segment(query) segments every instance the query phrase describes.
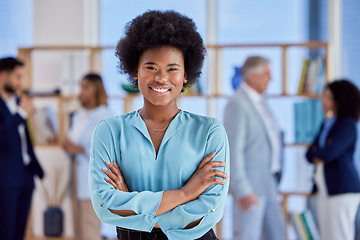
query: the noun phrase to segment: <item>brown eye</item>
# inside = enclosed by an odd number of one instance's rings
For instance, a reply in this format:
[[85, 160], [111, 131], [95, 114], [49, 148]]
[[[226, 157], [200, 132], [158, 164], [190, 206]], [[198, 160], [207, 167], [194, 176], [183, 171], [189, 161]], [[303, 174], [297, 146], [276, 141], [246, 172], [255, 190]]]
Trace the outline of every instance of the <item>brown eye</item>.
[[146, 69], [152, 70], [156, 70], [156, 68], [151, 66], [147, 66], [149, 67], [146, 67]]

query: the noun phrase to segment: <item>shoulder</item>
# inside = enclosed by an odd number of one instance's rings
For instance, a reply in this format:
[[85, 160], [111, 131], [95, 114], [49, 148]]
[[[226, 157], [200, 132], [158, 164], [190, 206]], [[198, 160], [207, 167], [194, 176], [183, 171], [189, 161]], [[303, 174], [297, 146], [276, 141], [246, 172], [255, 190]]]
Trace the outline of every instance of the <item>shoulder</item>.
[[85, 109], [83, 108], [81, 108], [77, 110], [72, 114], [72, 119], [75, 119], [80, 117], [85, 114]]
[[342, 131], [346, 130], [355, 134], [356, 134], [357, 130], [357, 121], [355, 119], [351, 118], [343, 118], [345, 119], [341, 119], [337, 120], [332, 128], [337, 129], [339, 130], [337, 131]]
[[106, 105], [101, 105], [94, 109], [92, 116], [93, 116], [93, 120], [96, 122], [99, 122], [100, 120], [108, 118], [113, 116], [113, 115], [110, 111]]
[[136, 115], [135, 117], [136, 113], [135, 111], [133, 112], [128, 113], [121, 115], [108, 117], [102, 120], [100, 123], [109, 125], [109, 126], [113, 127], [117, 126], [121, 126], [129, 124], [131, 124], [135, 121]]
[[100, 115], [104, 115], [104, 116], [108, 117], [112, 116], [111, 112], [107, 106], [105, 105], [101, 105], [96, 108], [96, 112]]
[[226, 133], [225, 129], [223, 125], [220, 121], [215, 118], [205, 116], [183, 111], [183, 115], [188, 124], [190, 125], [189, 128], [194, 130], [194, 132], [198, 132], [202, 131], [207, 134], [208, 138], [211, 137], [226, 138]]
[[340, 119], [336, 120], [335, 124], [333, 125], [337, 125], [341, 127], [350, 128], [356, 128], [357, 124], [357, 121], [355, 119], [347, 117], [348, 118]]
[[183, 112], [183, 117], [188, 123], [197, 125], [201, 125], [210, 127], [216, 125], [214, 126], [221, 125], [221, 124], [218, 120], [214, 118], [196, 114], [190, 112], [184, 111]]
[[250, 101], [251, 101], [248, 95], [244, 89], [240, 88], [239, 88], [229, 100], [227, 104], [227, 107], [237, 107], [243, 109], [248, 109], [250, 105]]

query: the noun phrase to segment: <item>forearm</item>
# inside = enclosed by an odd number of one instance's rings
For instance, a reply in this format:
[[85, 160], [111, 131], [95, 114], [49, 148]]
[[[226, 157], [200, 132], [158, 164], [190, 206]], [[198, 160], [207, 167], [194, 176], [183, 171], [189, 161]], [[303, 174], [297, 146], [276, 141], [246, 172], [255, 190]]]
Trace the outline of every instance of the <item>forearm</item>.
[[[180, 205], [185, 203], [189, 201], [190, 198], [186, 197], [186, 196], [183, 191], [179, 190], [172, 190], [168, 191], [164, 191], [160, 204], [154, 216], [155, 217], [171, 210]], [[118, 210], [108, 209], [113, 213], [123, 217], [135, 215], [137, 215], [134, 211], [130, 210]]]
[[71, 154], [81, 154], [85, 153], [85, 150], [83, 146], [74, 144], [72, 143], [65, 143], [64, 146], [65, 151], [66, 151]]
[[137, 214], [133, 211], [131, 210], [115, 210], [109, 209], [109, 211], [120, 216], [125, 217], [135, 215]]
[[160, 215], [173, 209], [180, 205], [181, 205], [190, 201], [192, 199], [186, 195], [185, 192], [179, 189], [176, 190], [174, 190], [164, 191], [162, 197], [160, 204], [156, 212], [155, 217]]
[[85, 152], [85, 150], [83, 146], [78, 145], [74, 145], [72, 149], [71, 148], [72, 153], [76, 154], [79, 153], [81, 154]]

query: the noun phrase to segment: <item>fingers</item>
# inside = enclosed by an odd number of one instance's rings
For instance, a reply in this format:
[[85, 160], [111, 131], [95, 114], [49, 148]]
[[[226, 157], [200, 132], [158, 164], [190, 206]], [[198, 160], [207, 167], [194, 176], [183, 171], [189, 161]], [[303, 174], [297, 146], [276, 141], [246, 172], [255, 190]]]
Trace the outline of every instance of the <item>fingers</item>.
[[226, 183], [224, 180], [216, 177], [210, 179], [211, 181], [211, 185], [216, 184], [220, 184], [225, 185]]
[[107, 160], [106, 164], [113, 173], [119, 177], [122, 178], [122, 175], [120, 170], [118, 166], [114, 160], [112, 164], [108, 161]]
[[198, 169], [202, 168], [215, 156], [215, 152], [212, 152], [203, 159], [198, 166]]
[[112, 172], [105, 168], [103, 168], [103, 172], [114, 182], [119, 182], [120, 179]]
[[203, 168], [205, 171], [209, 171], [214, 168], [219, 167], [225, 167], [227, 164], [225, 162], [219, 161], [211, 161], [207, 163]]
[[105, 178], [105, 181], [110, 184], [115, 188], [113, 189], [119, 190], [119, 189], [115, 183], [110, 179], [109, 178]]
[[217, 169], [210, 171], [209, 173], [210, 177], [216, 177], [214, 176], [219, 177], [226, 179], [229, 178], [228, 174], [225, 173], [219, 170], [215, 170]]
[[107, 183], [111, 184], [116, 190], [127, 192], [129, 191], [122, 174], [119, 167], [115, 161], [112, 163], [111, 164], [108, 160], [106, 163], [106, 164], [110, 170], [103, 168], [103, 171], [108, 177], [110, 177], [105, 179]]

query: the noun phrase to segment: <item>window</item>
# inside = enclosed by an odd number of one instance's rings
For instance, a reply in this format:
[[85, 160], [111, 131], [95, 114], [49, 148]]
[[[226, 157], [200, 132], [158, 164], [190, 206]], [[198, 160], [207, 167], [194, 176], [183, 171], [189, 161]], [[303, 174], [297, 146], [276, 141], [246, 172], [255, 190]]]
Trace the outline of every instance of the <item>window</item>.
[[11, 56], [16, 56], [18, 47], [22, 47], [31, 46], [33, 42], [33, 23], [32, 19], [33, 9], [32, 1], [24, 0], [2, 0], [0, 3], [0, 58]]

